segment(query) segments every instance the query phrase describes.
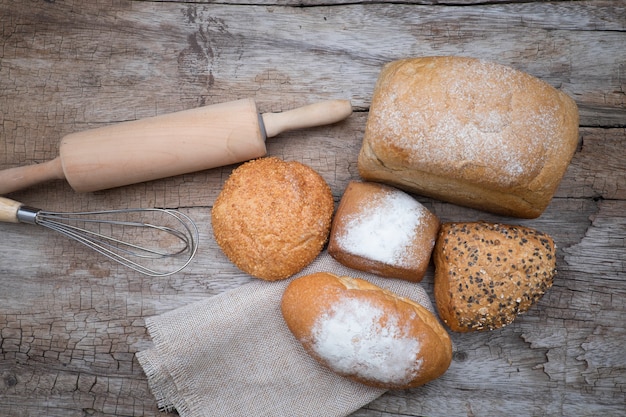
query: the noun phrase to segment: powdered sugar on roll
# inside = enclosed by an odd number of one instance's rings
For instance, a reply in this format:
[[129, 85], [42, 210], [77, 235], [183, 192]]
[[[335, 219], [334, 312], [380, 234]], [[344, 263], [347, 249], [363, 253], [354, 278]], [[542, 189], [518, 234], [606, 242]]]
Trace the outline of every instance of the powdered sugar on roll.
[[334, 371], [348, 375], [357, 375], [363, 379], [382, 384], [402, 385], [412, 380], [420, 370], [423, 360], [418, 358], [422, 344], [409, 334], [408, 324], [400, 325], [398, 317], [385, 312], [382, 308], [362, 299], [345, 297], [333, 305], [332, 310], [319, 318], [312, 329], [311, 334], [313, 342], [312, 349], [322, 360], [332, 365]]

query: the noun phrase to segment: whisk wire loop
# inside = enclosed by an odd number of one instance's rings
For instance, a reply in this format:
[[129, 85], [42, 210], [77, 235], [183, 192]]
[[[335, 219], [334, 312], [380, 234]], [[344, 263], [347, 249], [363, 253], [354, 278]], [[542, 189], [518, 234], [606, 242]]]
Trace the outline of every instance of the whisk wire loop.
[[[104, 246], [113, 248], [131, 255], [142, 258], [150, 258], [155, 259], [179, 255], [187, 250], [191, 245], [189, 237], [180, 231], [169, 227], [154, 225], [146, 223], [123, 221], [92, 220], [86, 219], [80, 220], [86, 223], [90, 223], [107, 224], [117, 226], [127, 226], [141, 228], [141, 227], [154, 229], [175, 236], [185, 244], [181, 249], [175, 252], [160, 251], [153, 249], [148, 250], [144, 247], [97, 232], [84, 229], [68, 223], [59, 224], [57, 220], [71, 221], [75, 219], [67, 217], [54, 216], [55, 220], [51, 222], [49, 213], [42, 213], [43, 215], [37, 219], [37, 224], [53, 229], [70, 237], [77, 239], [82, 240], [83, 234], [90, 237], [91, 242], [96, 242]], [[134, 252], [129, 249], [136, 250], [140, 252]]]
[[[73, 213], [61, 213], [39, 210], [28, 207], [22, 207], [18, 213], [19, 222], [37, 224], [60, 233], [89, 247], [108, 258], [145, 275], [156, 277], [168, 276], [176, 273], [187, 267], [197, 252], [199, 235], [197, 226], [190, 217], [176, 210], [155, 208], [143, 209], [130, 209], [89, 211]], [[104, 227], [119, 228], [130, 227], [134, 229], [145, 229], [152, 232], [160, 233], [161, 238], [167, 236], [174, 236], [179, 243], [173, 250], [163, 250], [132, 243], [99, 231]], [[163, 272], [142, 264], [132, 259], [158, 259], [174, 257], [181, 255], [188, 252], [187, 260], [175, 270]], [[138, 221], [120, 220], [112, 220], [110, 216], [140, 214], [144, 217], [147, 212], [164, 215], [171, 220], [175, 220], [176, 225], [183, 229]], [[93, 226], [99, 230], [88, 230], [87, 225]], [[155, 243], [161, 240], [155, 238], [151, 243]], [[97, 219], [100, 215], [106, 218]]]

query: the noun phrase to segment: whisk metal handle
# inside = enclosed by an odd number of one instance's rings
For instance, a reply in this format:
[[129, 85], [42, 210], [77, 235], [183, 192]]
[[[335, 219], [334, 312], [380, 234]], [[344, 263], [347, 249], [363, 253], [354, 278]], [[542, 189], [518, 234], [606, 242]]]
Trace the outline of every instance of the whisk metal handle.
[[16, 214], [17, 219], [20, 223], [37, 224], [37, 215], [41, 210], [37, 208], [26, 206], [21, 206], [18, 210]]
[[17, 223], [27, 223], [36, 224], [36, 214], [41, 210], [34, 208], [25, 206], [21, 203], [4, 197], [0, 197], [0, 222]]

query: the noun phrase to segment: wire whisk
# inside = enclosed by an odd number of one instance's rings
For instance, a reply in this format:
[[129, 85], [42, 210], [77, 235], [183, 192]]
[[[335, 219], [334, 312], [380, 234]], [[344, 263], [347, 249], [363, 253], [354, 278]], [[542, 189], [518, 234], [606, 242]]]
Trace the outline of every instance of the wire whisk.
[[[0, 197], [0, 221], [4, 222], [34, 224], [48, 228], [83, 244], [110, 259], [142, 274], [154, 277], [162, 277], [175, 274], [188, 266], [197, 252], [199, 235], [197, 226], [190, 217], [176, 210], [155, 208], [125, 209], [78, 212], [74, 213], [52, 212], [26, 206], [8, 198]], [[166, 270], [156, 268], [160, 260], [177, 258], [173, 268], [170, 261], [160, 262], [165, 264]], [[158, 222], [147, 222], [146, 217], [158, 218]]]

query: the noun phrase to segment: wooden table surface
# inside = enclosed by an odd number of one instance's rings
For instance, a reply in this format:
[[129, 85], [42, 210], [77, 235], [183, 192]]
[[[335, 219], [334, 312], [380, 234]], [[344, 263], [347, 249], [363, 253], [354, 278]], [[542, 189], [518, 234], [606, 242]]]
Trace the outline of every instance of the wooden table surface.
[[[416, 196], [444, 221], [489, 220], [523, 224], [552, 234], [558, 246], [558, 274], [553, 287], [531, 310], [504, 329], [485, 333], [451, 334], [458, 350], [446, 375], [418, 389], [386, 393], [353, 416], [617, 416], [626, 414], [626, 27], [626, 2], [605, 0], [568, 2], [488, 1], [442, 1], [370, 2], [302, 0], [256, 0], [252, 1], [0, 0], [0, 169], [47, 161], [57, 156], [59, 139], [70, 132], [246, 97], [254, 98], [262, 112], [285, 110], [319, 100], [343, 98], [352, 100], [354, 115], [337, 125], [283, 134], [268, 142], [268, 154], [309, 164], [327, 180], [337, 203], [349, 180], [358, 178], [356, 163], [375, 81], [383, 64], [399, 58], [430, 55], [464, 55], [493, 60], [530, 73], [572, 96], [580, 108], [580, 145], [552, 203], [539, 219], [516, 221]], [[55, 181], [8, 195], [29, 205], [59, 211], [159, 206], [178, 209], [193, 216], [200, 226], [200, 250], [187, 270], [166, 278], [151, 278], [129, 271], [48, 230], [21, 224], [0, 224], [0, 416], [140, 416], [161, 415], [134, 353], [151, 345], [143, 320], [239, 286], [250, 280], [226, 260], [212, 238], [209, 209], [234, 165], [196, 173], [87, 194], [76, 193], [63, 181]], [[432, 270], [423, 281], [427, 291], [432, 292]]]

